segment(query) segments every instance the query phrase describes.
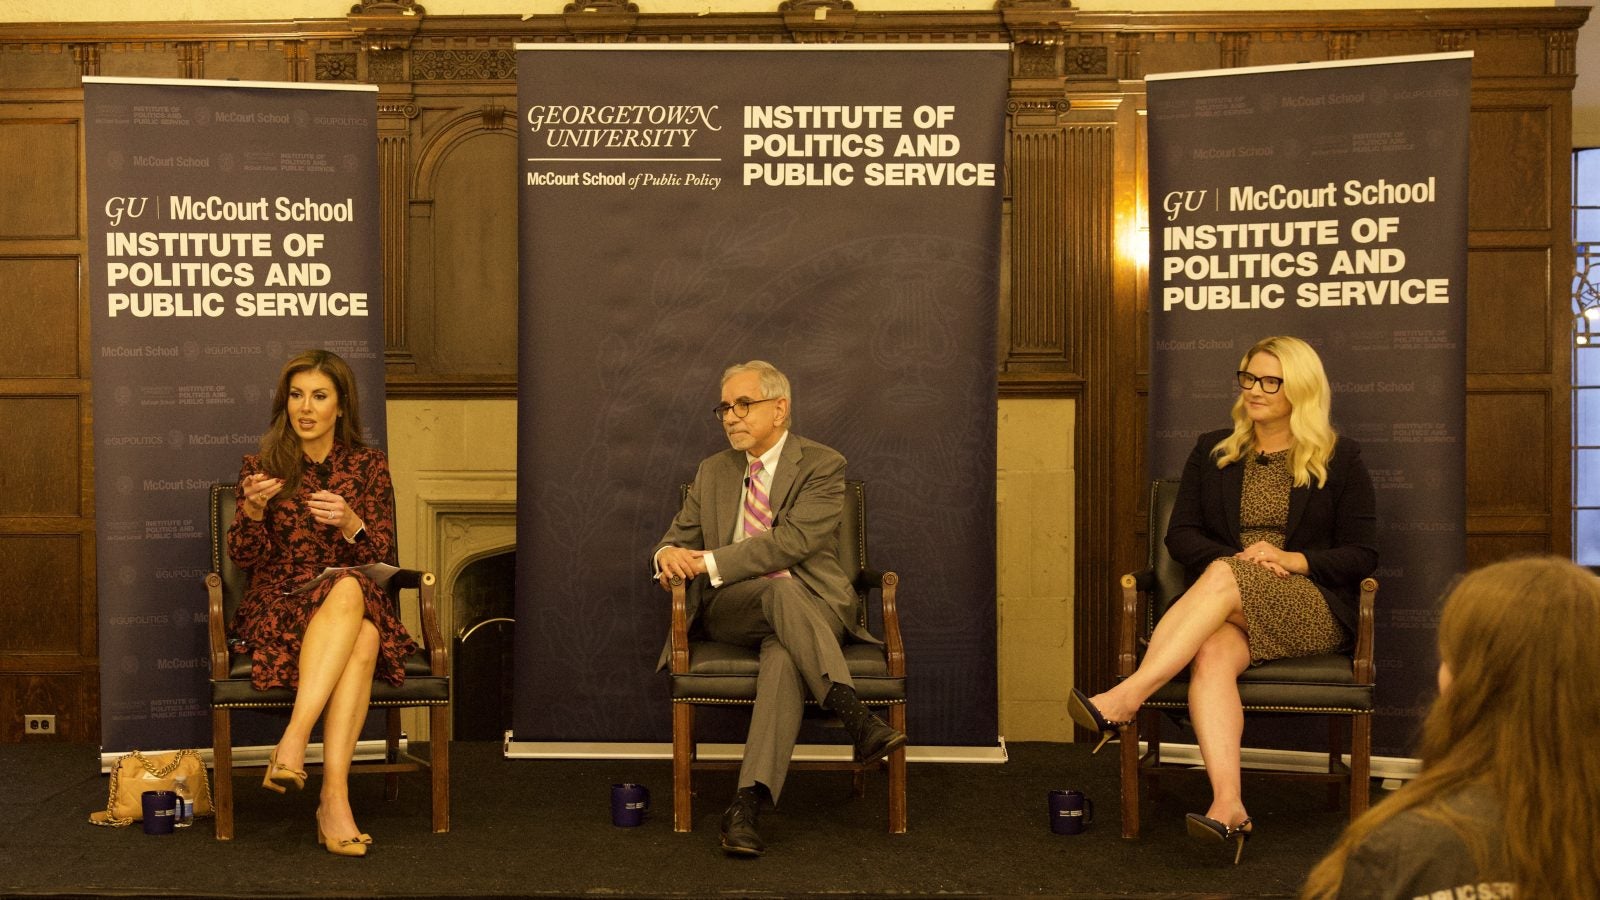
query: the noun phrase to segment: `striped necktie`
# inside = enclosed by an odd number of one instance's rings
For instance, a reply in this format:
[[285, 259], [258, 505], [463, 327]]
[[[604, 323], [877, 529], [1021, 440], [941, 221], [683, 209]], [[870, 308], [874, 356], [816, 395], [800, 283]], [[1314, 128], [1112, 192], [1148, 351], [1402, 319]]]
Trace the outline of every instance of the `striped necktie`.
[[[772, 511], [767, 490], [762, 486], [759, 474], [763, 469], [763, 463], [758, 459], [751, 462], [747, 475], [745, 496], [741, 517], [741, 540], [749, 538], [769, 531], [772, 525]], [[764, 575], [768, 578], [791, 577], [786, 569]]]

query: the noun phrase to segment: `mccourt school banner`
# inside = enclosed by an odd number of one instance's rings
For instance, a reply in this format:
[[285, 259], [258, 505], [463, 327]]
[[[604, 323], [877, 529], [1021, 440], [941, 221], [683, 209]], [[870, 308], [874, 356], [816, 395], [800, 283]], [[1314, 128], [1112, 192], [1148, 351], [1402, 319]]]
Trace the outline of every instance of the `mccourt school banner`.
[[1243, 353], [1263, 336], [1286, 334], [1304, 338], [1318, 350], [1332, 386], [1334, 424], [1340, 434], [1358, 440], [1375, 484], [1379, 517], [1380, 589], [1376, 611], [1377, 710], [1374, 719], [1374, 752], [1405, 756], [1435, 687], [1435, 600], [1465, 565], [1464, 429], [1468, 122], [1471, 58], [1470, 52], [1283, 67], [1172, 74], [1149, 78], [1151, 388], [1150, 476], [1176, 478], [1199, 434], [1229, 425], [1229, 409], [1239, 390], [1233, 378]]
[[[279, 371], [287, 359], [310, 347], [335, 351], [349, 361], [357, 375], [367, 439], [381, 447], [385, 434], [382, 303], [378, 243], [375, 88], [138, 79], [84, 78], [93, 380], [102, 751], [207, 746], [210, 741], [205, 576], [209, 569], [208, 485], [236, 480], [242, 455], [257, 452]], [[240, 723], [240, 742], [270, 738], [264, 723]]]

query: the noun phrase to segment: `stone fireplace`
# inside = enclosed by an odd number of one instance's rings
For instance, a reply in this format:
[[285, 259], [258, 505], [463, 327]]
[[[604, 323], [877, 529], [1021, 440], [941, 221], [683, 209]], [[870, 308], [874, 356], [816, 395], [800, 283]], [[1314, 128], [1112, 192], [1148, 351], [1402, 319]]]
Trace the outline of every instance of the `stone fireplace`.
[[[463, 573], [475, 563], [515, 549], [516, 533], [517, 465], [517, 401], [507, 397], [392, 398], [386, 403], [389, 462], [396, 490], [397, 530], [402, 564], [433, 572], [437, 578], [436, 595], [441, 636], [453, 650], [458, 630], [473, 623], [473, 609], [459, 609], [458, 590]], [[426, 715], [420, 711], [406, 711], [403, 725], [411, 740], [429, 739]]]

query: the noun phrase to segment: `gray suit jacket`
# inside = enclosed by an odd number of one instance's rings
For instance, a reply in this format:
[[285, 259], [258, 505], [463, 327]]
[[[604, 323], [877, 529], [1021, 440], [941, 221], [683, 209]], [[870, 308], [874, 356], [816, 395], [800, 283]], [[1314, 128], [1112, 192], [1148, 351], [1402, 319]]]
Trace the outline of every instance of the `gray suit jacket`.
[[[732, 537], [740, 515], [740, 499], [747, 467], [744, 451], [729, 449], [703, 460], [681, 508], [667, 532], [652, 549], [652, 556], [665, 545], [713, 551], [724, 586], [784, 568], [826, 602], [856, 640], [880, 643], [855, 621], [857, 597], [837, 557], [836, 536], [843, 510], [845, 458], [832, 448], [791, 433], [785, 442], [769, 494], [774, 517], [772, 530], [734, 544]], [[702, 575], [690, 584], [687, 598], [691, 629], [700, 611], [701, 598], [710, 581]], [[659, 663], [664, 668], [670, 656], [670, 642]]]

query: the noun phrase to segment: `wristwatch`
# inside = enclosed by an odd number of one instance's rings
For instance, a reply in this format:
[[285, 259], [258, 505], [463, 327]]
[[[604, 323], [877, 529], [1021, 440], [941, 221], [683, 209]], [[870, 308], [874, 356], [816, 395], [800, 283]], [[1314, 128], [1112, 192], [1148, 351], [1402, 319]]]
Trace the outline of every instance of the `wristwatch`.
[[355, 534], [346, 538], [346, 542], [353, 544], [364, 537], [366, 532], [364, 523]]

